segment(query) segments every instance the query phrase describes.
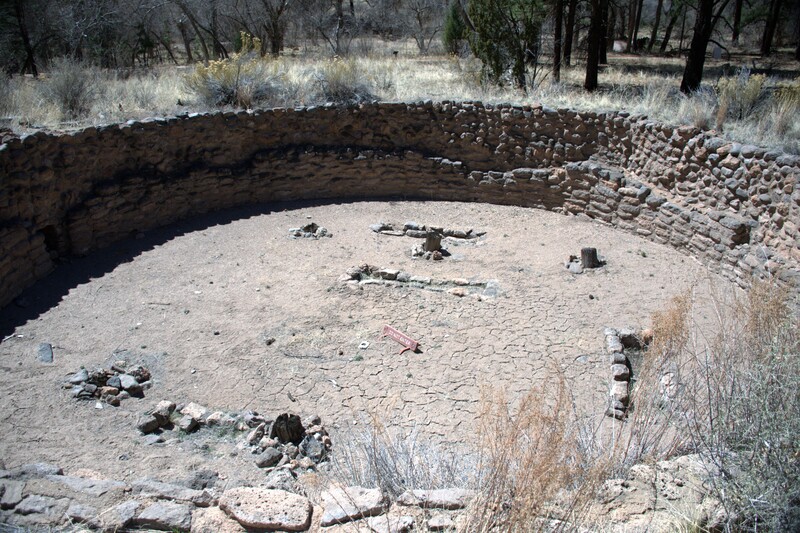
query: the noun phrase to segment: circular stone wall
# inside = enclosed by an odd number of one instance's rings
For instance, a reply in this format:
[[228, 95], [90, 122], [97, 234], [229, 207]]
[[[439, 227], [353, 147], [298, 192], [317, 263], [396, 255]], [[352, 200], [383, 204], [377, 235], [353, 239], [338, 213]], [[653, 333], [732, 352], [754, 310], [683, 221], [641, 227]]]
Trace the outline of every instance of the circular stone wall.
[[0, 305], [6, 305], [24, 288], [51, 271], [57, 258], [84, 254], [128, 236], [192, 216], [227, 207], [286, 200], [395, 197], [469, 201], [543, 208], [563, 213], [583, 215], [687, 252], [744, 286], [752, 275], [775, 274], [784, 284], [797, 282], [799, 256], [800, 159], [727, 142], [688, 127], [669, 127], [624, 114], [577, 113], [569, 110], [446, 102], [438, 104], [377, 104], [348, 108], [327, 107], [188, 116], [88, 129], [69, 135], [36, 134], [0, 146]]

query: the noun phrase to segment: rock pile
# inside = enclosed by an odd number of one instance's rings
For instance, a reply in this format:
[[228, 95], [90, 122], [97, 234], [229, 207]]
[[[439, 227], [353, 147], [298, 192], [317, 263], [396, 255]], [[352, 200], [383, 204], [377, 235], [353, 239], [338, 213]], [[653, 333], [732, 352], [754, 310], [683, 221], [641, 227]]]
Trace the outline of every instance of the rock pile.
[[309, 238], [318, 239], [324, 237], [332, 237], [332, 234], [324, 227], [320, 226], [313, 222], [311, 222], [299, 228], [293, 228], [289, 230], [290, 238]]
[[272, 471], [276, 469], [292, 470], [297, 469], [315, 469], [317, 464], [324, 461], [332, 446], [332, 442], [325, 427], [321, 423], [321, 419], [317, 416], [310, 417], [303, 423], [298, 415], [285, 413], [280, 415], [273, 421], [263, 419], [248, 434], [244, 442], [253, 454], [257, 454], [255, 462], [258, 467]]
[[500, 287], [497, 280], [478, 281], [461, 278], [455, 278], [447, 280], [439, 280], [423, 276], [416, 276], [401, 270], [379, 267], [365, 263], [359, 266], [350, 268], [338, 280], [355, 288], [367, 285], [383, 285], [395, 287], [409, 287], [439, 292], [444, 292], [460, 297], [471, 296], [479, 300], [496, 297], [500, 294]]
[[630, 328], [623, 328], [617, 329], [608, 327], [604, 331], [606, 349], [610, 357], [612, 381], [609, 393], [609, 405], [606, 410], [605, 415], [623, 421], [626, 417], [630, 402], [630, 388], [633, 375], [631, 361], [625, 353], [626, 348], [639, 350], [643, 349], [652, 337], [652, 332], [648, 330], [637, 330]]
[[70, 389], [73, 397], [79, 400], [86, 400], [97, 399], [113, 406], [119, 406], [121, 401], [131, 397], [143, 397], [145, 390], [151, 387], [151, 373], [146, 367], [138, 366], [128, 370], [113, 364], [109, 370], [100, 368], [90, 371], [84, 368], [68, 377], [63, 384], [64, 389]]
[[485, 235], [486, 231], [477, 231], [471, 228], [465, 230], [459, 229], [445, 228], [441, 226], [429, 225], [422, 225], [412, 221], [407, 221], [402, 226], [391, 223], [379, 222], [370, 226], [370, 228], [373, 232], [393, 236], [406, 236], [416, 238], [427, 238], [430, 232], [434, 232], [439, 234], [444, 237], [469, 240], [478, 238]]

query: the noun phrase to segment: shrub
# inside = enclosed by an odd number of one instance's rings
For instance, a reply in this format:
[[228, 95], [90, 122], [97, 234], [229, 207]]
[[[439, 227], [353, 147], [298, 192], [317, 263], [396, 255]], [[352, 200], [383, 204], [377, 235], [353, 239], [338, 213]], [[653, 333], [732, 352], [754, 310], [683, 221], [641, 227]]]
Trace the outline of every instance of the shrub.
[[764, 87], [767, 78], [763, 75], [751, 75], [749, 69], [741, 68], [738, 75], [734, 77], [720, 78], [716, 87], [716, 92], [718, 101], [717, 128], [721, 130], [726, 118], [731, 118], [742, 120], [750, 117], [764, 94]]
[[368, 487], [379, 487], [387, 496], [396, 497], [408, 489], [429, 489], [455, 487], [473, 487], [475, 483], [475, 470], [473, 458], [420, 438], [416, 430], [405, 433], [401, 430], [390, 430], [375, 416], [367, 423], [346, 428], [335, 436], [336, 451], [331, 457], [330, 474], [337, 482]]
[[319, 97], [326, 102], [331, 102], [341, 104], [353, 104], [371, 101], [376, 99], [365, 82], [363, 72], [354, 59], [344, 59], [336, 57], [322, 66], [316, 75], [316, 84], [318, 89]]
[[467, 531], [554, 531], [576, 527], [580, 523], [597, 488], [612, 470], [611, 455], [601, 453], [594, 430], [587, 431], [575, 419], [562, 370], [556, 367], [548, 384], [532, 388], [513, 409], [503, 390], [486, 390], [483, 395], [479, 415], [479, 495], [468, 518]]
[[745, 296], [714, 295], [717, 321], [712, 335], [706, 335], [691, 322], [692, 306], [688, 295], [677, 297], [665, 311], [654, 316], [654, 343], [645, 355], [632, 398], [631, 432], [632, 460], [655, 459], [682, 452], [699, 453], [708, 469], [707, 485], [725, 510], [726, 528], [740, 530], [795, 531], [800, 523], [800, 330], [800, 321], [785, 292], [778, 287], [765, 282], [756, 282]]
[[443, 27], [442, 39], [446, 52], [452, 55], [461, 55], [461, 53], [468, 35], [467, 27], [461, 13], [461, 8], [456, 0], [451, 2], [447, 10]]
[[43, 96], [55, 104], [64, 118], [71, 119], [78, 119], [87, 115], [99, 92], [97, 81], [99, 74], [92, 68], [87, 67], [79, 61], [64, 57], [54, 61], [49, 75], [42, 84]]
[[273, 100], [279, 92], [279, 83], [278, 62], [263, 60], [258, 53], [261, 47], [260, 40], [242, 32], [241, 37], [242, 45], [240, 51], [232, 54], [226, 59], [212, 61], [206, 66], [200, 65], [184, 80], [188, 90], [198, 95], [203, 103], [213, 106], [221, 106], [230, 105], [243, 108], [250, 108]]

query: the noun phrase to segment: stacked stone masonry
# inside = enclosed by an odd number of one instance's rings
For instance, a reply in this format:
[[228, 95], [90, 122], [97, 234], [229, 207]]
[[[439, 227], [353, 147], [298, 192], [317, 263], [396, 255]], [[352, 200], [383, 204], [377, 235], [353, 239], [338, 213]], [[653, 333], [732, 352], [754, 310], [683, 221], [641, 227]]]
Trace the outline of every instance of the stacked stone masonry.
[[7, 304], [26, 287], [51, 272], [58, 257], [85, 254], [123, 238], [191, 216], [229, 207], [288, 200], [381, 198], [392, 197], [496, 203], [539, 208], [596, 219], [641, 236], [685, 251], [745, 287], [754, 276], [775, 275], [782, 283], [795, 284], [800, 278], [800, 158], [728, 142], [691, 127], [671, 127], [621, 113], [594, 113], [523, 106], [425, 102], [416, 104], [379, 104], [190, 115], [86, 129], [67, 135], [39, 133], [0, 145], [0, 306]]

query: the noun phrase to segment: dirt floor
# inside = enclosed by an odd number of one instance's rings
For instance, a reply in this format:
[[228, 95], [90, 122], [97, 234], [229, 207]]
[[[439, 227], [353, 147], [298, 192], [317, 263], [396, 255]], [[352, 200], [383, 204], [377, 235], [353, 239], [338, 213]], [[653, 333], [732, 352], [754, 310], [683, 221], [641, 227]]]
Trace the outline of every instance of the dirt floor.
[[[702, 302], [710, 280], [725, 285], [691, 257], [588, 220], [530, 209], [474, 204], [426, 202], [362, 202], [319, 205], [278, 205], [215, 214], [134, 238], [85, 258], [70, 260], [2, 312], [0, 355], [0, 457], [8, 467], [38, 461], [58, 463], [67, 473], [86, 468], [119, 481], [151, 474], [163, 480], [182, 478], [192, 468], [212, 468], [225, 476], [254, 477], [259, 472], [248, 453], [238, 453], [234, 441], [175, 438], [165, 445], [145, 446], [135, 424], [139, 415], [160, 401], [197, 402], [213, 410], [239, 411], [249, 408], [273, 417], [282, 412], [320, 415], [331, 432], [374, 415], [393, 427], [414, 430], [441, 442], [469, 441], [483, 385], [501, 387], [515, 398], [563, 369], [578, 412], [590, 415], [604, 412], [609, 376], [608, 358], [603, 355], [603, 326], [649, 326], [650, 318], [671, 296], [695, 286], [701, 302], [698, 321], [712, 313]], [[76, 401], [60, 383], [83, 366], [90, 369], [120, 360], [149, 367], [154, 385], [142, 399], [125, 399], [120, 407], [96, 408], [94, 401]], [[354, 289], [338, 279], [348, 268], [365, 263], [437, 279], [497, 280], [500, 295], [481, 299], [416, 288], [369, 285]], [[410, 249], [420, 240], [376, 234], [368, 226], [379, 221], [400, 223], [407, 221], [487, 232], [477, 241], [443, 241], [452, 255], [441, 262], [410, 258]], [[577, 276], [568, 272], [563, 263], [584, 246], [597, 247], [607, 266]], [[400, 352], [401, 346], [379, 334], [388, 323], [420, 342], [420, 353]], [[330, 230], [332, 238], [290, 239], [288, 230], [312, 221]], [[39, 343], [52, 343], [55, 362], [45, 365], [36, 358]]]

